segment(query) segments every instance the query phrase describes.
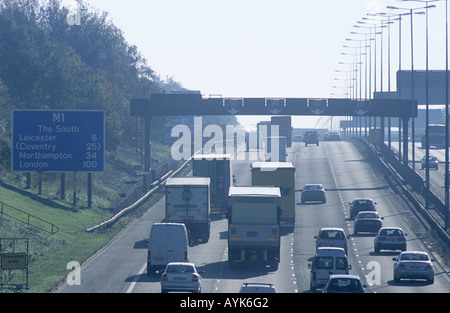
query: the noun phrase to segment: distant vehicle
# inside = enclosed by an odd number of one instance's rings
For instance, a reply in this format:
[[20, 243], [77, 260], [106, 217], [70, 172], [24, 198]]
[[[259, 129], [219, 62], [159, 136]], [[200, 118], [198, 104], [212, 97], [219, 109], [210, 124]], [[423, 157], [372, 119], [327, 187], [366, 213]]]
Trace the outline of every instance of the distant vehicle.
[[331, 275], [327, 283], [321, 292], [326, 293], [364, 293], [367, 286], [362, 284], [359, 276], [353, 275]]
[[286, 147], [288, 148], [292, 146], [292, 125], [291, 116], [272, 116], [271, 119], [271, 125], [274, 126], [278, 126], [279, 132], [279, 136], [285, 137], [286, 139]]
[[382, 219], [384, 219], [385, 218], [379, 216], [377, 212], [369, 211], [362, 211], [358, 213], [354, 222], [354, 234], [358, 234], [360, 232], [372, 232], [377, 233], [378, 231], [382, 226]]
[[211, 210], [224, 214], [228, 205], [228, 193], [229, 187], [233, 185], [231, 154], [198, 154], [193, 156], [193, 161], [192, 165], [193, 169], [193, 176], [198, 177], [206, 177], [210, 178], [210, 198]]
[[281, 222], [281, 227], [289, 231], [293, 231], [295, 224], [295, 166], [289, 162], [253, 162], [251, 165], [251, 172], [252, 186], [270, 186], [279, 187], [281, 192], [281, 203], [282, 209]]
[[369, 198], [354, 198], [352, 202], [348, 204], [350, 204], [350, 217], [351, 219], [355, 218], [358, 213], [362, 211], [376, 211], [376, 207], [375, 206], [376, 202]]
[[[286, 137], [278, 136], [279, 137], [272, 136], [271, 137], [267, 137], [267, 142], [265, 159], [266, 161], [277, 162], [286, 162], [287, 156], [286, 147], [287, 149], [286, 141]], [[272, 145], [274, 149], [278, 146], [278, 150], [276, 151], [272, 151]]]
[[400, 254], [398, 258], [393, 258], [393, 261], [397, 261], [394, 265], [393, 276], [395, 282], [399, 282], [402, 278], [417, 279], [426, 279], [429, 283], [434, 284], [434, 270], [433, 265], [434, 259], [430, 259], [429, 255], [425, 252], [419, 251], [405, 251]]
[[326, 141], [341, 141], [341, 136], [339, 132], [333, 131], [335, 132], [329, 132], [325, 134], [324, 139]]
[[147, 275], [150, 276], [155, 275], [157, 271], [161, 271], [171, 262], [188, 262], [188, 237], [185, 225], [181, 223], [154, 223], [151, 229], [148, 246], [147, 269]]
[[164, 272], [161, 277], [161, 292], [166, 293], [170, 291], [187, 291], [195, 293], [201, 293], [201, 288], [202, 278], [199, 272], [198, 272], [194, 263], [182, 262], [170, 262], [166, 267]]
[[241, 287], [239, 293], [276, 293], [276, 291], [273, 285], [272, 284], [260, 283], [244, 283]]
[[317, 144], [315, 145], [319, 146], [319, 136], [317, 131], [313, 130], [307, 130], [309, 131], [305, 131], [303, 136], [303, 140], [306, 146], [309, 144]]
[[302, 205], [308, 201], [321, 201], [322, 203], [326, 203], [326, 197], [325, 190], [322, 184], [307, 184], [303, 187], [302, 191], [301, 200]]
[[[439, 162], [436, 156], [434, 155], [429, 155], [428, 162], [429, 169], [430, 168], [434, 168], [437, 170], [438, 170], [438, 166]], [[425, 169], [427, 165], [426, 156], [424, 156], [421, 161], [421, 169]]]
[[[445, 146], [445, 124], [430, 124], [429, 126], [428, 124], [429, 143], [429, 147], [444, 148]], [[426, 147], [426, 139], [425, 132], [422, 136], [421, 143], [421, 147], [425, 149]]]
[[345, 233], [342, 228], [330, 227], [320, 228], [318, 235], [313, 237], [316, 239], [316, 250], [321, 247], [336, 247], [343, 248], [347, 256], [348, 248], [347, 241]]
[[406, 251], [407, 245], [406, 238], [407, 234], [405, 234], [401, 228], [397, 227], [381, 227], [378, 233], [374, 240], [374, 250], [377, 254], [381, 249], [392, 250], [397, 250]]
[[348, 274], [351, 269], [351, 265], [348, 264], [348, 260], [346, 255], [344, 249], [340, 248], [325, 247], [321, 248], [318, 248], [316, 253], [313, 259], [312, 263], [308, 264], [308, 268], [311, 270], [310, 275], [310, 287], [311, 291], [315, 291], [319, 288], [321, 288], [326, 285], [330, 277], [331, 273], [336, 274]]
[[293, 139], [293, 142], [303, 142], [303, 136], [301, 135], [295, 135]]

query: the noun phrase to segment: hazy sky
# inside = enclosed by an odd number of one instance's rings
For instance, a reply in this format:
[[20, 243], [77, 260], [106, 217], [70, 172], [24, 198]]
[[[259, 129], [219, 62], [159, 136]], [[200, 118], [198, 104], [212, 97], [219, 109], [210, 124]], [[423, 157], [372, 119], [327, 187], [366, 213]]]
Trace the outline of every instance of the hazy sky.
[[[172, 77], [186, 88], [200, 91], [206, 96], [219, 94], [225, 97], [278, 97], [319, 98], [344, 97], [347, 76], [344, 72], [351, 68], [347, 63], [353, 62], [353, 58], [340, 53], [354, 53], [359, 50], [355, 48], [344, 48], [343, 45], [359, 46], [360, 41], [346, 41], [347, 37], [357, 40], [365, 39], [363, 35], [350, 32], [368, 33], [368, 29], [352, 27], [369, 13], [383, 12], [402, 13], [407, 11], [385, 9], [387, 5], [409, 8], [423, 6], [423, 3], [409, 1], [385, 0], [227, 0], [86, 0], [92, 9], [108, 12], [109, 17], [116, 26], [121, 29], [128, 43], [136, 45], [150, 67], [163, 78]], [[429, 69], [445, 69], [445, 1], [435, 2], [437, 7], [429, 10]], [[425, 15], [414, 15], [414, 69], [425, 69]], [[391, 90], [395, 90], [395, 72], [398, 68], [398, 49], [399, 41], [398, 20], [391, 27]], [[402, 22], [402, 69], [410, 69], [410, 19], [407, 15]], [[384, 92], [387, 88], [387, 44], [388, 32], [386, 28], [383, 38]], [[381, 85], [381, 49], [378, 53], [378, 91]], [[380, 50], [381, 35], [377, 41]]]

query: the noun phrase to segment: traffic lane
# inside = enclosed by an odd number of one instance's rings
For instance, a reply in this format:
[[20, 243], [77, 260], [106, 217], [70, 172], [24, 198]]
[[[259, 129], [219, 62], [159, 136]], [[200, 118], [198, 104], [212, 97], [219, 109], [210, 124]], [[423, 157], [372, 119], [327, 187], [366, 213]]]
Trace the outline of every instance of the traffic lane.
[[294, 270], [293, 259], [293, 234], [287, 234], [281, 237], [280, 258], [280, 263], [277, 270], [273, 270], [260, 263], [249, 263], [230, 268], [227, 261], [224, 264], [220, 278], [217, 282], [217, 287], [213, 292], [224, 293], [238, 293], [243, 283], [267, 283], [272, 284], [275, 288], [277, 293], [293, 293], [297, 292], [297, 283]]
[[[293, 267], [293, 235], [288, 233], [281, 236], [280, 241], [280, 263], [278, 268], [275, 272], [262, 264], [244, 264], [235, 268], [231, 269], [228, 264], [228, 250], [226, 249], [224, 256], [224, 260], [221, 264], [220, 268], [221, 272], [219, 276], [216, 273], [217, 285], [214, 289], [214, 292], [226, 293], [229, 292], [239, 292], [240, 287], [245, 283], [272, 283], [278, 292], [287, 293], [296, 292], [296, 280]], [[263, 154], [259, 150], [253, 149], [249, 152], [240, 154], [241, 159], [233, 159], [232, 168], [236, 181], [236, 186], [251, 186], [251, 162], [262, 161]], [[288, 148], [288, 161], [294, 160], [295, 152], [295, 148]]]
[[[294, 233], [294, 260], [298, 289], [299, 292], [310, 292], [310, 272], [308, 266], [311, 262], [316, 250], [316, 239], [314, 238], [322, 227], [337, 227], [346, 228], [345, 218], [342, 207], [342, 200], [336, 187], [335, 180], [335, 176], [329, 163], [329, 156], [326, 149], [329, 143], [322, 143], [318, 146], [298, 146], [295, 163], [296, 167], [296, 221]], [[323, 204], [319, 202], [308, 202], [301, 205], [301, 190], [304, 185], [309, 183], [322, 183], [326, 191], [327, 202]]]
[[81, 285], [69, 285], [65, 283], [58, 287], [56, 292], [67, 293], [126, 293], [131, 283], [136, 279], [139, 272], [143, 270], [143, 265], [147, 257], [146, 241], [149, 235], [152, 223], [163, 221], [165, 202], [163, 198], [152, 207], [139, 219], [132, 222], [123, 230], [109, 243], [98, 252], [82, 264], [80, 273], [81, 277]]
[[[407, 234], [408, 250], [426, 250], [421, 239], [428, 236], [428, 230], [411, 213], [409, 206], [398, 193], [400, 189], [388, 183], [381, 173], [366, 162], [360, 162], [360, 166], [353, 165], [351, 170], [345, 166], [348, 162], [333, 158], [332, 165], [336, 173], [340, 173], [337, 183], [345, 198], [350, 199], [355, 197], [366, 196], [373, 198], [377, 203], [377, 212], [384, 217], [383, 224], [387, 226], [400, 226]], [[442, 275], [437, 284], [428, 286], [419, 285], [417, 289], [411, 288], [401, 289], [402, 284], [394, 284], [392, 280], [393, 257], [398, 256], [399, 251], [392, 252], [383, 250], [379, 253], [373, 252], [373, 243], [374, 235], [370, 234], [353, 235], [353, 220], [348, 220], [348, 232], [350, 233], [351, 253], [355, 256], [359, 271], [370, 283], [375, 284], [369, 289], [380, 292], [397, 292], [401, 290], [405, 292], [448, 292], [448, 287], [442, 290], [440, 285], [448, 285], [447, 275]], [[357, 154], [357, 150], [351, 151], [351, 148], [344, 159]], [[348, 204], [345, 208], [346, 216], [350, 216]], [[332, 151], [330, 146], [330, 154], [339, 155], [339, 151]], [[416, 287], [414, 282], [411, 287]]]
[[[189, 261], [195, 264], [202, 277], [202, 292], [211, 293], [217, 291], [217, 285], [220, 281], [227, 263], [226, 261], [227, 257], [226, 253], [227, 241], [227, 220], [223, 218], [215, 218], [211, 221], [210, 238], [207, 243], [200, 243], [188, 248], [188, 253]], [[145, 270], [139, 277], [137, 282], [131, 292], [136, 293], [161, 293], [160, 282], [160, 273], [156, 276], [147, 276]]]
[[[398, 226], [406, 228], [393, 218], [400, 212], [394, 212], [389, 208], [399, 207], [399, 204], [393, 204], [395, 196], [390, 189], [386, 181], [379, 175], [371, 170], [370, 166], [361, 166], [365, 163], [362, 159], [358, 164], [353, 164], [352, 169], [349, 169], [345, 161], [339, 160], [333, 160], [333, 167], [341, 174], [337, 184], [344, 197], [350, 201], [356, 197], [369, 197], [377, 202], [377, 210], [381, 216], [385, 216], [384, 224], [388, 226]], [[375, 279], [372, 274], [373, 268], [384, 269], [377, 274], [377, 287], [381, 284], [388, 286], [386, 283], [392, 278], [388, 270], [392, 265], [392, 256], [398, 255], [398, 252], [383, 252], [376, 255], [373, 251], [373, 235], [363, 234], [365, 235], [350, 235], [349, 241], [351, 245], [351, 249], [349, 253], [355, 257], [356, 264], [353, 268], [353, 271], [358, 271], [365, 279], [367, 283], [371, 284]], [[353, 234], [353, 220], [348, 219], [348, 232]], [[348, 202], [345, 208], [347, 217], [351, 216], [350, 215]], [[349, 151], [348, 155], [356, 155], [357, 151]], [[382, 290], [386, 293], [390, 290]], [[382, 289], [378, 288], [379, 292]]]
[[[444, 175], [445, 173], [445, 149], [429, 148], [429, 155], [436, 155], [439, 161], [438, 170], [433, 169], [435, 168], [430, 168], [430, 183], [431, 189], [440, 199], [444, 200], [445, 196], [445, 189], [444, 191], [445, 179]], [[422, 168], [421, 163], [421, 159], [426, 155], [426, 149], [421, 148], [421, 144], [416, 142], [415, 149], [415, 161], [416, 159], [415, 168], [417, 173], [422, 176], [425, 181], [426, 170]], [[410, 167], [412, 163], [412, 144], [413, 143], [409, 142], [409, 155]], [[394, 152], [398, 153], [398, 143], [392, 143], [391, 146]]]
[[[266, 267], [259, 264], [255, 264], [245, 265], [236, 269], [230, 269], [228, 262], [228, 219], [218, 217], [211, 222], [211, 235], [209, 241], [189, 248], [189, 260], [196, 264], [198, 270], [202, 272], [202, 292], [211, 293], [215, 292], [219, 293], [238, 292], [244, 282], [251, 282], [272, 283], [279, 292], [296, 292], [295, 279], [292, 262], [292, 235], [281, 236], [280, 265], [276, 271], [270, 271]], [[232, 159], [232, 170], [236, 180], [236, 185], [241, 186], [251, 186], [251, 170], [250, 166], [252, 162], [256, 161], [252, 155], [245, 154], [245, 160]], [[148, 277], [144, 274], [139, 277], [138, 282], [131, 292], [139, 293], [154, 293], [160, 292], [160, 277]]]

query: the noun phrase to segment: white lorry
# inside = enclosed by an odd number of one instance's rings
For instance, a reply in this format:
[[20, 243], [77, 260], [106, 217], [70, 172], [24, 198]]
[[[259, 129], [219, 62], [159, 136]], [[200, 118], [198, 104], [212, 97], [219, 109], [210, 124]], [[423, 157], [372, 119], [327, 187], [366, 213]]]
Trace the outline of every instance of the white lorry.
[[230, 205], [227, 213], [228, 223], [228, 259], [229, 265], [233, 268], [236, 264], [253, 262], [268, 265], [275, 271], [278, 267], [280, 256], [280, 229], [281, 207], [281, 193], [279, 187], [230, 187], [229, 193]]
[[174, 178], [169, 178], [166, 183], [166, 207], [165, 222], [184, 223], [186, 227], [190, 244], [201, 242], [205, 243], [209, 240], [210, 234], [210, 178], [204, 177], [178, 177]]

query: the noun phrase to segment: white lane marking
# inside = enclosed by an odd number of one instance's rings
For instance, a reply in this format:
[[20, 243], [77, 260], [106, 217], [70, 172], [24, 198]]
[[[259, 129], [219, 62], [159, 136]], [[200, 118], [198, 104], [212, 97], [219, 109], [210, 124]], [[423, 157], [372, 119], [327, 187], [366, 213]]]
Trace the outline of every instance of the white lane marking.
[[140, 277], [144, 271], [146, 269], [147, 265], [145, 262], [141, 268], [138, 273], [130, 284], [130, 285], [127, 290], [126, 293], [131, 293]]

